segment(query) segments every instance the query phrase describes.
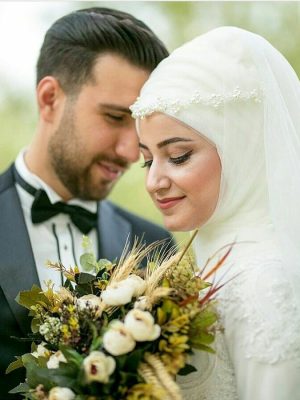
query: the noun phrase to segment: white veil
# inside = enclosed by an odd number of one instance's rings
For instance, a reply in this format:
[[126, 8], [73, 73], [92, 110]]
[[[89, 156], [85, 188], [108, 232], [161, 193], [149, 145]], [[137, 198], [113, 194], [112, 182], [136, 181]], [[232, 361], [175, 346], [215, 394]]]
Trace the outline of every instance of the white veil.
[[143, 88], [140, 96], [131, 108], [134, 118], [142, 118], [156, 112], [162, 112], [175, 118], [192, 127], [215, 143], [222, 163], [221, 193], [218, 205], [213, 215], [203, 229], [220, 228], [224, 222], [238, 225], [271, 224], [276, 234], [276, 238], [282, 257], [286, 273], [293, 285], [300, 310], [300, 138], [300, 84], [295, 72], [284, 57], [268, 42], [258, 35], [233, 27], [221, 27], [197, 38], [177, 49], [166, 59], [161, 62]]
[[265, 154], [269, 199], [270, 213], [279, 243], [289, 272], [300, 275], [300, 173], [300, 87], [299, 80], [295, 72], [284, 57], [265, 40], [254, 35], [244, 35], [252, 52], [252, 56], [260, 74], [264, 87], [264, 130]]

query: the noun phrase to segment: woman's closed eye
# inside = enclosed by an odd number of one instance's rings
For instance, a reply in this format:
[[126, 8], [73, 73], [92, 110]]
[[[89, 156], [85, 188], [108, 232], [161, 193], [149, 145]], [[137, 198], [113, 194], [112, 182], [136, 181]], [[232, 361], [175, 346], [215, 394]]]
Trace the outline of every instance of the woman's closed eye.
[[173, 164], [179, 165], [184, 163], [185, 162], [190, 159], [190, 155], [191, 156], [193, 151], [191, 150], [182, 155], [177, 157], [170, 157], [169, 162]]
[[152, 160], [153, 162], [152, 158], [151, 160], [145, 160], [143, 164], [140, 166], [143, 168], [150, 168], [152, 164]]
[[[191, 150], [182, 155], [177, 157], [170, 157], [168, 161], [169, 163], [177, 165], [180, 165], [189, 160], [191, 155], [193, 151]], [[150, 168], [152, 164], [153, 160], [151, 159], [149, 160], [145, 160], [143, 164], [142, 163], [142, 168]]]

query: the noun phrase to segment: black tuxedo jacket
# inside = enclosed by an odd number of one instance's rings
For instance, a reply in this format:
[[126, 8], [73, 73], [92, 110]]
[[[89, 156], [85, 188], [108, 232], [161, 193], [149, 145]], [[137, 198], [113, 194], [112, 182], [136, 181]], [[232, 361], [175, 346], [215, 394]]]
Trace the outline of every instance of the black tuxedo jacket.
[[[0, 176], [0, 311], [1, 315], [0, 322], [0, 400], [18, 399], [20, 397], [13, 395], [7, 395], [8, 391], [24, 380], [24, 371], [18, 370], [5, 376], [5, 370], [9, 363], [15, 359], [13, 357], [30, 351], [30, 343], [19, 342], [10, 336], [25, 337], [30, 330], [30, 323], [27, 310], [16, 303], [15, 299], [19, 291], [30, 289], [33, 284], [39, 284], [33, 253], [14, 179], [11, 167]], [[118, 207], [107, 201], [100, 201], [99, 206], [98, 226], [99, 250], [99, 258], [106, 258], [112, 260], [120, 257], [128, 236], [132, 243], [136, 236], [144, 240], [148, 244], [157, 240], [168, 239], [171, 247], [174, 243], [169, 233], [160, 227], [130, 213]]]

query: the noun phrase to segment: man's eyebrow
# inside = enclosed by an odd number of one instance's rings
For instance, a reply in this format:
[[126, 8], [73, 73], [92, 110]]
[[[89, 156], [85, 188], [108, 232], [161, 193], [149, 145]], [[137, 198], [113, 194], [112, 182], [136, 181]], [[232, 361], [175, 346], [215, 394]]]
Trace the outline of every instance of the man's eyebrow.
[[123, 106], [118, 105], [114, 104], [104, 103], [102, 103], [98, 105], [98, 109], [101, 110], [105, 109], [115, 111], [123, 112], [131, 115], [131, 113], [130, 109]]
[[[192, 140], [190, 139], [178, 137], [174, 137], [172, 138], [171, 138], [164, 140], [160, 142], [156, 145], [159, 149], [166, 146], [170, 144], [181, 142], [192, 142]], [[145, 145], [141, 143], [139, 143], [139, 147], [149, 150], [147, 149], [149, 148]]]

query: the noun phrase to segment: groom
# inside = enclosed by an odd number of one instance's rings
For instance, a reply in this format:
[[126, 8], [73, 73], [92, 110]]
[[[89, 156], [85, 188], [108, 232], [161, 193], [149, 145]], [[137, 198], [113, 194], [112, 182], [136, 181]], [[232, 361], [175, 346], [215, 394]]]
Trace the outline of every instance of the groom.
[[103, 8], [92, 8], [74, 12], [63, 17], [54, 23], [47, 32], [41, 49], [37, 65], [37, 86], [36, 91], [39, 113], [39, 119], [35, 136], [30, 146], [19, 154], [14, 164], [0, 176], [0, 272], [1, 276], [0, 297], [1, 322], [0, 327], [0, 400], [17, 398], [7, 392], [24, 379], [20, 370], [5, 376], [5, 369], [15, 356], [30, 351], [29, 345], [15, 340], [10, 336], [24, 337], [29, 330], [28, 314], [14, 301], [19, 291], [28, 289], [34, 284], [44, 285], [44, 281], [51, 279], [57, 287], [62, 283], [58, 273], [45, 267], [45, 260], [59, 260], [67, 267], [78, 264], [83, 234], [88, 235], [99, 258], [115, 259], [119, 257], [127, 240], [132, 244], [135, 236], [142, 238], [146, 244], [161, 239], [170, 239], [170, 235], [162, 229], [112, 204], [105, 199], [119, 178], [139, 156], [139, 151], [135, 127], [129, 108], [136, 98], [141, 87], [157, 64], [168, 54], [163, 44], [145, 24], [126, 13]]

